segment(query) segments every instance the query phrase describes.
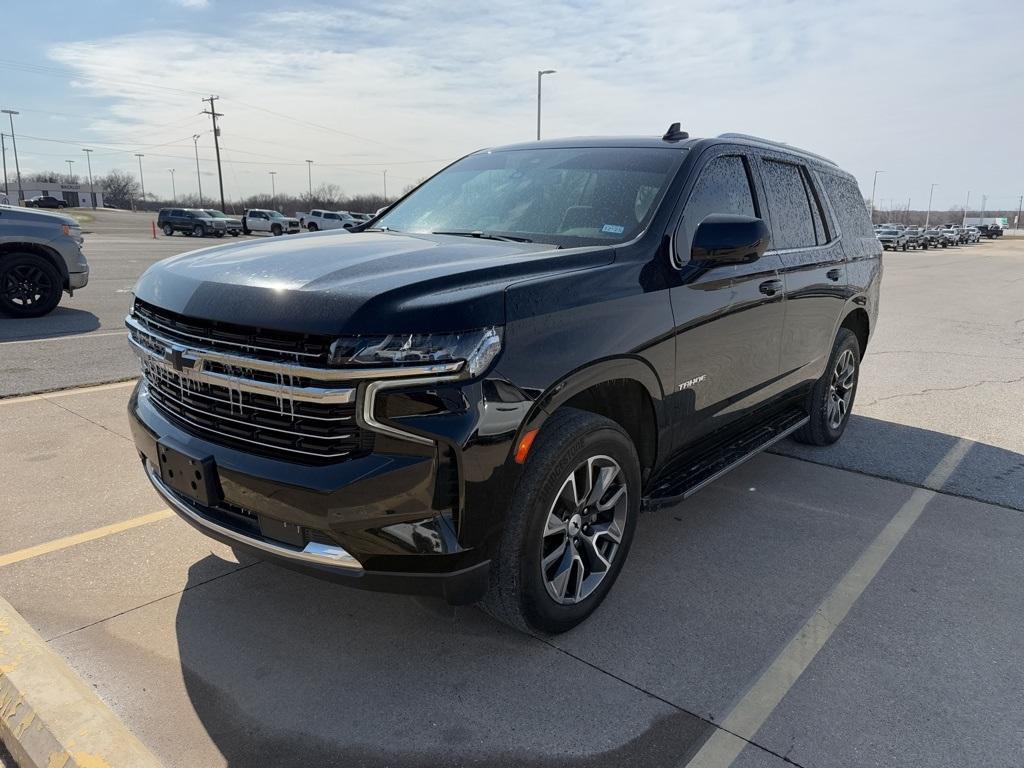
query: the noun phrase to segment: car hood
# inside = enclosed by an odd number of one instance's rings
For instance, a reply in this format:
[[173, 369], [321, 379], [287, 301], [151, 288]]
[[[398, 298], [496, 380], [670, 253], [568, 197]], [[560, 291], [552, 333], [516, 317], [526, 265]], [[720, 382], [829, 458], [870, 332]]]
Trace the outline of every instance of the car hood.
[[167, 259], [149, 268], [140, 279], [134, 292], [139, 299], [186, 316], [278, 330], [317, 334], [449, 331], [504, 324], [504, 288], [518, 280], [608, 263], [615, 257], [612, 248], [555, 250], [550, 245], [491, 241], [460, 237], [381, 232], [340, 234], [330, 231], [264, 241], [217, 246]]
[[2, 205], [0, 209], [0, 220], [9, 222], [16, 221], [26, 221], [36, 223], [68, 224], [74, 226], [80, 225], [73, 217], [44, 210]]

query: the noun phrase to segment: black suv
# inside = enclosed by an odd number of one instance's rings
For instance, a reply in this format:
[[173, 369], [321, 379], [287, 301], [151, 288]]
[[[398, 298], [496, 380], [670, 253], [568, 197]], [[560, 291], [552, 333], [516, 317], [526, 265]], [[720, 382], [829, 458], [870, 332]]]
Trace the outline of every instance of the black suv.
[[25, 207], [63, 209], [68, 207], [68, 203], [63, 199], [48, 195], [40, 195], [25, 200]]
[[626, 559], [641, 509], [680, 502], [753, 454], [787, 436], [822, 446], [842, 436], [856, 395], [859, 367], [877, 316], [882, 253], [855, 179], [825, 158], [785, 145], [735, 134], [692, 140], [675, 125], [664, 137], [542, 141], [476, 152], [450, 165], [354, 232], [239, 245], [159, 262], [141, 277], [127, 327], [145, 373], [129, 402], [131, 428], [146, 474], [161, 495], [185, 520], [216, 539], [300, 570], [365, 588], [444, 596], [452, 604], [476, 602], [514, 627], [564, 632], [588, 616], [608, 593]]
[[208, 235], [222, 237], [228, 232], [227, 219], [222, 213], [219, 218], [202, 209], [163, 208], [158, 212], [157, 227], [161, 229], [166, 236], [173, 236], [176, 231], [189, 236], [204, 237]]

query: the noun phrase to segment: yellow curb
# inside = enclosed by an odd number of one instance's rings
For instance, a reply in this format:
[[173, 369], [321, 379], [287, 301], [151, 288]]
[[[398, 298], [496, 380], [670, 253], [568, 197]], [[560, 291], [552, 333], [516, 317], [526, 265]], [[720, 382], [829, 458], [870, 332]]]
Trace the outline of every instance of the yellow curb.
[[120, 721], [96, 695], [5, 600], [0, 597], [0, 738], [20, 768], [160, 768], [160, 762]]

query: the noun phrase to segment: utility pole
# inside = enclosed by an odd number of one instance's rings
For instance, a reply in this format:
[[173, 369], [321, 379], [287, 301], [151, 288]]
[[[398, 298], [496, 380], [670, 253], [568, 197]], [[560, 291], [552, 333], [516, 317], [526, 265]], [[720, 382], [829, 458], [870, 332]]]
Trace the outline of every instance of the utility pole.
[[219, 147], [219, 129], [217, 125], [217, 118], [224, 114], [216, 112], [214, 102], [220, 98], [212, 95], [207, 99], [201, 99], [205, 102], [209, 102], [210, 106], [210, 110], [205, 110], [201, 113], [211, 115], [215, 147], [221, 205], [221, 210], [226, 212], [226, 207], [224, 198], [221, 162]]
[[276, 171], [268, 171], [271, 178], [272, 189], [271, 206], [273, 207], [275, 206], [276, 192], [276, 185], [275, 181]]
[[963, 214], [961, 226], [965, 226], [967, 215], [969, 209], [970, 191], [968, 191]]
[[195, 154], [197, 175], [197, 179], [199, 202], [199, 206], [203, 207], [203, 199], [201, 185], [201, 178], [199, 161], [198, 150], [198, 140], [201, 136], [198, 134], [193, 135]]
[[541, 104], [542, 82], [542, 78], [544, 75], [557, 73], [555, 70], [538, 70], [537, 75], [537, 140], [541, 140]]
[[1024, 209], [1024, 195], [1021, 195], [1019, 199], [1018, 215], [1016, 219], [1015, 218], [1014, 228], [1020, 230], [1022, 209]]
[[5, 196], [9, 194], [8, 180], [6, 162], [6, 155], [5, 136], [7, 136], [0, 131], [0, 153], [2, 153], [2, 157], [4, 181], [4, 188]]
[[142, 159], [145, 155], [141, 153], [135, 153], [135, 156], [138, 158], [140, 175], [140, 181], [142, 197], [142, 202], [143, 206], [145, 205], [146, 197], [142, 164]]
[[90, 196], [93, 210], [96, 208], [96, 196], [93, 179], [91, 168], [91, 155], [92, 149], [83, 149], [83, 152], [86, 153], [90, 187]]
[[312, 191], [311, 174], [312, 160], [308, 159], [304, 161], [307, 163], [309, 191], [309, 196], [310, 206], [312, 203], [313, 198]]
[[176, 203], [176, 197], [175, 178], [174, 173], [175, 175], [175, 169], [170, 167], [169, 171], [171, 176], [172, 188], [172, 200], [175, 205]]
[[871, 197], [870, 200], [870, 216], [873, 225], [874, 223], [874, 216], [875, 208], [874, 204], [877, 182], [877, 177], [880, 173], [884, 173], [884, 170], [876, 170], [874, 174]]
[[939, 185], [936, 183], [932, 183], [930, 189], [928, 206], [928, 210], [926, 215], [925, 228], [927, 231], [930, 220], [930, 213], [932, 205], [933, 196], [934, 188]]
[[387, 172], [386, 168], [383, 172], [383, 195], [385, 203], [387, 202], [387, 185], [386, 178]]
[[69, 168], [68, 179], [68, 183], [71, 184], [73, 183], [73, 175], [72, 164], [76, 161], [72, 160], [65, 160]]
[[979, 219], [979, 223], [984, 223], [985, 212], [986, 208], [987, 196], [983, 194], [982, 201], [981, 214]]
[[0, 113], [8, 114], [10, 122], [11, 130], [10, 135], [12, 139], [12, 144], [14, 155], [18, 188], [19, 196], [19, 201], [24, 201], [24, 195], [20, 173], [20, 167], [18, 159], [13, 122], [13, 116], [21, 113], [15, 110], [3, 109]]

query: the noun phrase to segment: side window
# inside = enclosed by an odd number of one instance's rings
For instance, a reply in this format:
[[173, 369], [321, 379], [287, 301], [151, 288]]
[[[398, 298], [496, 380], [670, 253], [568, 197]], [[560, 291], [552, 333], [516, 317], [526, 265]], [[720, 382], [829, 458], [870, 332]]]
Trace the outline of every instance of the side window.
[[817, 244], [822, 245], [832, 241], [833, 239], [819, 194], [807, 169], [803, 167], [802, 172], [806, 192], [811, 210]]
[[831, 201], [838, 225], [845, 240], [859, 238], [874, 238], [874, 231], [869, 218], [867, 206], [856, 183], [850, 179], [822, 172], [818, 175], [824, 189]]
[[764, 159], [763, 164], [765, 185], [770, 207], [773, 233], [772, 247], [777, 250], [812, 247], [817, 244], [814, 221], [812, 217], [807, 191], [800, 166], [790, 163]]
[[753, 216], [758, 216], [751, 189], [747, 163], [743, 157], [734, 155], [716, 157], [704, 167], [686, 203], [678, 233], [679, 258], [682, 262], [688, 259], [693, 236], [698, 226], [708, 215], [717, 213]]

